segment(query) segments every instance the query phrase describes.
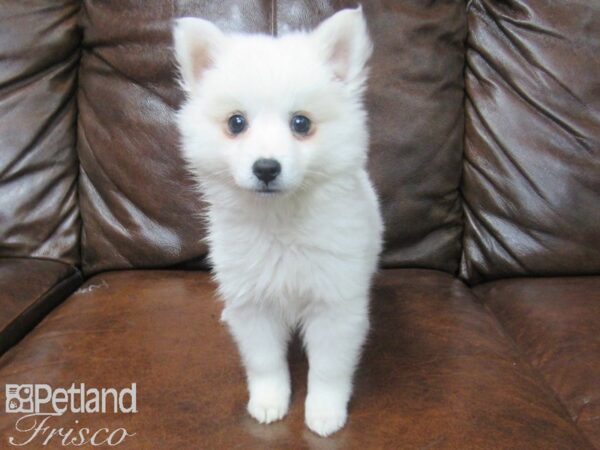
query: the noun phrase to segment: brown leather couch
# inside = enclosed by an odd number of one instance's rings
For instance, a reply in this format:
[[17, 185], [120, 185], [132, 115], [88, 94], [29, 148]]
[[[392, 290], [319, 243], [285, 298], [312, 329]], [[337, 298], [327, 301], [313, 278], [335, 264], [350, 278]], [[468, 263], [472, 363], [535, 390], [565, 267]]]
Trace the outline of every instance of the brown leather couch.
[[[303, 426], [306, 362], [297, 342], [290, 351], [294, 390], [290, 414], [281, 422], [264, 427], [245, 414], [246, 389], [236, 349], [219, 320], [220, 307], [206, 266], [202, 226], [197, 214], [202, 208], [179, 156], [173, 116], [183, 97], [175, 82], [170, 25], [173, 17], [193, 15], [210, 19], [226, 30], [272, 33], [314, 25], [335, 10], [354, 5], [354, 1], [296, 0], [84, 0], [3, 1], [0, 8], [0, 351], [0, 409], [6, 404], [5, 384], [47, 384], [55, 388], [84, 382], [87, 386], [122, 388], [137, 383], [137, 414], [77, 414], [69, 411], [48, 421], [50, 429], [124, 429], [133, 434], [117, 447], [136, 449], [305, 449], [600, 449], [600, 2], [593, 0], [428, 0], [363, 0], [375, 47], [367, 99], [372, 135], [370, 169], [381, 197], [387, 226], [386, 247], [372, 297], [372, 330], [358, 374], [347, 427], [329, 438], [319, 438]], [[9, 438], [22, 442], [30, 434], [14, 429], [19, 415], [0, 410], [0, 448], [11, 448]], [[63, 448], [59, 434], [43, 448]], [[42, 437], [23, 448], [42, 448]]]

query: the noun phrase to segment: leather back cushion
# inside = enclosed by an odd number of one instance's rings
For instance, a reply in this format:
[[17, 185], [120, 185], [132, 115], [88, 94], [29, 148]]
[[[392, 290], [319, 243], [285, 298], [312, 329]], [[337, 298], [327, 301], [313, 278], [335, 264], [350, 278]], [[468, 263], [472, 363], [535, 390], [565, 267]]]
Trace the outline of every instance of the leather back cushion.
[[600, 266], [600, 8], [599, 2], [534, 0], [503, 2], [488, 0], [475, 0], [470, 3], [466, 83], [467, 94], [466, 123], [466, 141], [463, 186], [466, 218], [464, 248], [461, 275], [471, 281], [517, 275], [536, 274], [544, 275], [598, 273]]
[[80, 36], [77, 27], [78, 1], [59, 1], [3, 2], [0, 8], [0, 257], [35, 257], [55, 259], [72, 264], [79, 262], [79, 214], [77, 202], [77, 179], [78, 167], [75, 147], [76, 125], [76, 81]]
[[[175, 80], [176, 74], [172, 53], [171, 24], [175, 16], [197, 15], [215, 21], [225, 28], [256, 32], [267, 32], [269, 28], [268, 12], [255, 1], [244, 0], [221, 2], [210, 1], [182, 2], [158, 0], [85, 1], [81, 19], [84, 32], [84, 39], [80, 73], [78, 149], [81, 163], [80, 194], [83, 223], [83, 269], [88, 274], [102, 270], [133, 267], [166, 266], [201, 258], [206, 254], [201, 221], [198, 216], [202, 205], [183, 166], [178, 147], [178, 135], [174, 122], [174, 114], [184, 97]], [[236, 21], [224, 22], [219, 18], [229, 17], [236, 7], [239, 13]]]
[[[202, 264], [206, 251], [199, 214], [202, 206], [182, 165], [173, 115], [183, 99], [176, 85], [169, 26], [173, 17], [191, 15], [210, 19], [226, 30], [270, 33], [311, 27], [340, 8], [356, 6], [353, 1], [317, 2], [298, 0], [262, 1], [242, 0], [182, 2], [166, 1], [105, 0], [84, 2], [82, 20], [84, 43], [80, 75], [79, 151], [81, 162], [80, 193], [83, 224], [83, 269], [88, 273], [115, 268]], [[419, 266], [454, 271], [458, 268], [462, 227], [458, 190], [462, 156], [464, 39], [466, 34], [466, 17], [463, 2], [413, 0], [400, 2], [372, 1], [363, 4], [375, 44], [368, 100], [371, 120], [371, 172], [382, 199], [387, 228], [384, 262], [385, 266]]]

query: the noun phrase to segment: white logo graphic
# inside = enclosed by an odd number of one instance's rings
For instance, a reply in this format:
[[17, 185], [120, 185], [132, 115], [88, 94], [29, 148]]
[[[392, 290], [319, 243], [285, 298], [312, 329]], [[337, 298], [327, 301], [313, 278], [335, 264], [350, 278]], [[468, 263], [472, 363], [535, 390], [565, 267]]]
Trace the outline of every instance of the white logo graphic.
[[137, 413], [137, 386], [135, 382], [129, 387], [120, 389], [110, 388], [88, 388], [84, 383], [74, 384], [66, 388], [54, 388], [47, 384], [6, 384], [5, 389], [5, 413], [20, 414], [14, 424], [17, 435], [9, 437], [8, 443], [13, 446], [23, 446], [40, 444], [46, 446], [51, 442], [57, 442], [64, 446], [80, 446], [84, 445], [99, 446], [107, 445], [112, 447], [137, 434], [128, 432], [126, 428], [117, 428], [113, 430], [102, 428], [95, 430], [75, 419], [72, 428], [65, 427], [62, 423], [57, 428], [51, 426], [52, 420], [57, 420], [66, 412], [77, 414], [128, 414]]
[[34, 413], [33, 392], [33, 385], [29, 384], [20, 385], [16, 384], [6, 384], [6, 413]]

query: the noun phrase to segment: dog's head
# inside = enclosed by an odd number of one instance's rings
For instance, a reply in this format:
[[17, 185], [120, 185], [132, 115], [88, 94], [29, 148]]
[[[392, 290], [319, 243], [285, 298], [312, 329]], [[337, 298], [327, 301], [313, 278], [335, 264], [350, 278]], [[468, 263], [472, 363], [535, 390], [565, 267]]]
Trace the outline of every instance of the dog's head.
[[182, 86], [187, 91], [187, 100], [178, 115], [178, 124], [182, 134], [184, 156], [200, 181], [211, 181], [246, 190], [267, 193], [291, 192], [337, 175], [356, 171], [365, 165], [368, 137], [362, 97], [366, 76], [365, 65], [371, 53], [371, 45], [361, 8], [341, 11], [326, 20], [310, 33], [296, 32], [276, 38], [265, 35], [226, 34], [210, 22], [195, 18], [177, 19], [174, 29], [175, 54], [179, 65]]

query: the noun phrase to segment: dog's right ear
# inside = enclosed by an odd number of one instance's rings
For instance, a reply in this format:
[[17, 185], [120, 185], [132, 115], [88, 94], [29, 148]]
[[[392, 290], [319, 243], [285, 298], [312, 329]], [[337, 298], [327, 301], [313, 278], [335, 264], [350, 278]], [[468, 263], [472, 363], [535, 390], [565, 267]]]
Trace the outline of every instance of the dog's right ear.
[[327, 62], [332, 67], [335, 77], [344, 82], [361, 82], [365, 75], [365, 66], [372, 52], [372, 44], [368, 33], [367, 24], [361, 7], [354, 9], [345, 9], [338, 12], [321, 23], [312, 33]]
[[222, 31], [216, 26], [210, 22], [202, 19], [187, 17], [175, 20], [173, 31], [175, 54], [182, 80], [182, 86], [188, 92], [193, 93], [205, 70], [209, 68], [213, 62], [219, 48], [223, 43], [225, 37]]

